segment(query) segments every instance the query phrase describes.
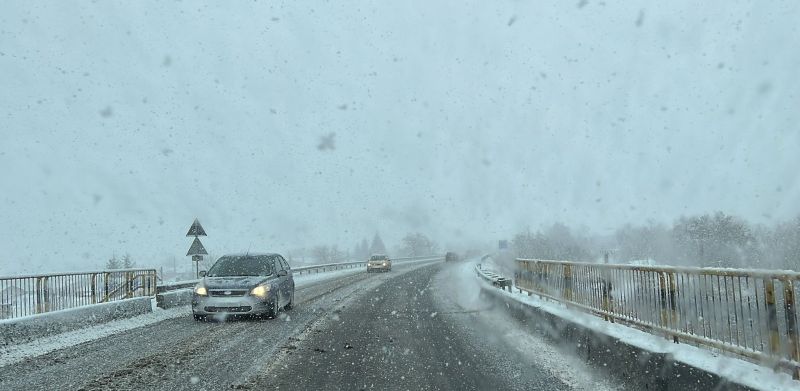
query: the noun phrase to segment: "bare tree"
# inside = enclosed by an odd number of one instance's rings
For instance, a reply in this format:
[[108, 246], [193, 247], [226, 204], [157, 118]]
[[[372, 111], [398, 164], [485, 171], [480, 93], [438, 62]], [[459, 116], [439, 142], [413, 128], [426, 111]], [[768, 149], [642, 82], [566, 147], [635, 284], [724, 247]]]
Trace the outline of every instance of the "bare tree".
[[370, 253], [373, 254], [386, 254], [386, 248], [383, 241], [378, 233], [377, 232], [373, 238], [372, 243], [369, 249]]
[[131, 257], [129, 253], [127, 253], [121, 258], [122, 263], [122, 267], [125, 269], [129, 269], [134, 268], [136, 267], [135, 262], [133, 262]]
[[430, 255], [435, 253], [438, 247], [437, 244], [426, 236], [420, 233], [408, 233], [402, 240], [403, 244], [401, 250], [405, 255], [413, 257], [418, 256]]
[[110, 270], [121, 269], [122, 267], [122, 262], [114, 255], [108, 260], [107, 261], [105, 267], [106, 270]]

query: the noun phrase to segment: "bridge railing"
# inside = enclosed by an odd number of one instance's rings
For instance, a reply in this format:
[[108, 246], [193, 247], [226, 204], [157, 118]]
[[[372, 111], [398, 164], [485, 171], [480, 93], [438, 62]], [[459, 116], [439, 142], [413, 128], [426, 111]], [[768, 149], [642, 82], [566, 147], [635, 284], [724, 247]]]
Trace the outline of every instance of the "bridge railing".
[[476, 275], [494, 286], [503, 290], [507, 288], [511, 293], [512, 284], [512, 280], [498, 274], [492, 270], [484, 268], [480, 263], [475, 266]]
[[625, 323], [649, 332], [666, 336], [676, 342], [686, 342], [739, 355], [772, 367], [790, 370], [795, 378], [800, 377], [800, 360], [797, 325], [798, 319], [795, 302], [800, 286], [800, 273], [787, 271], [710, 268], [642, 266], [517, 259], [515, 277], [517, 288], [544, 297], [556, 300], [603, 317], [607, 321]]
[[156, 269], [123, 269], [116, 270], [70, 273], [62, 273], [0, 277], [0, 319], [9, 319], [124, 299], [128, 298], [154, 295], [156, 291]]
[[[70, 273], [62, 273], [0, 277], [0, 319], [10, 319], [135, 297], [154, 296], [158, 293], [185, 288], [192, 288], [200, 280], [194, 280], [157, 284], [156, 269], [123, 269], [116, 270]], [[357, 261], [297, 267], [292, 270], [298, 275], [362, 267], [366, 267], [366, 261]], [[440, 259], [442, 256], [394, 258], [399, 263]]]
[[[305, 274], [309, 274], [362, 267], [366, 267], [367, 261], [351, 261], [347, 262], [321, 264], [295, 267], [291, 268], [295, 276], [301, 276]], [[169, 291], [193, 287], [201, 280], [196, 279], [176, 282], [166, 282], [158, 285], [158, 293]], [[443, 259], [443, 256], [437, 255], [429, 256], [391, 258], [393, 262], [401, 263], [419, 261]]]

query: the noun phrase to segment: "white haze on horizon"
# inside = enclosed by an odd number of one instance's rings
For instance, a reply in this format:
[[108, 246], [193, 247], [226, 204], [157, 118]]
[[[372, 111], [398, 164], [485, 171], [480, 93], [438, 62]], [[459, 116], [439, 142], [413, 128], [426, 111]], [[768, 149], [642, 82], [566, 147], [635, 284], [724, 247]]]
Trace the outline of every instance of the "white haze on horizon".
[[332, 243], [346, 249], [379, 231], [390, 247], [411, 231], [420, 231], [446, 244], [494, 243], [524, 229], [559, 222], [605, 234], [626, 223], [670, 222], [681, 216], [721, 210], [764, 225], [791, 218], [800, 213], [797, 169], [800, 165], [800, 50], [800, 6], [793, 2], [728, 1], [651, 3], [553, 2], [305, 2], [198, 3], [194, 2], [48, 2], [9, 1], [0, 15], [0, 165], [4, 173], [0, 198], [0, 275], [27, 272], [99, 268], [111, 254], [130, 253], [140, 265], [157, 264], [171, 256], [182, 258], [191, 241], [183, 236], [196, 216], [210, 234], [203, 242], [214, 255], [251, 248], [274, 251]]

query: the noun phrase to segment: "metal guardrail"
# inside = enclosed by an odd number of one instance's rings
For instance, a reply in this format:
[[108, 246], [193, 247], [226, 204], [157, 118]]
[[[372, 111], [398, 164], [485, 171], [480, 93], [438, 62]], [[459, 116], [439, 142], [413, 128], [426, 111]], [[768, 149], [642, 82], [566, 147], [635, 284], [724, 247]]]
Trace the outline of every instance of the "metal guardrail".
[[0, 277], [0, 319], [10, 319], [37, 314], [136, 297], [154, 295], [156, 290], [156, 271], [152, 269], [124, 269], [120, 270], [99, 271], [75, 273], [64, 273]]
[[[98, 271], [75, 273], [62, 273], [0, 277], [0, 319], [12, 319], [37, 314], [67, 309], [135, 297], [154, 296], [158, 293], [194, 287], [199, 280], [194, 280], [157, 284], [156, 269], [123, 269], [119, 270]], [[299, 275], [362, 267], [366, 267], [366, 261], [334, 263], [293, 268], [294, 272]], [[392, 260], [399, 263], [440, 259], [442, 256], [396, 258]]]
[[477, 264], [475, 268], [477, 275], [494, 286], [504, 291], [507, 287], [510, 293], [512, 290], [512, 280], [502, 276], [498, 274], [491, 270], [483, 269], [481, 264]]
[[366, 261], [355, 261], [351, 262], [336, 263], [317, 265], [307, 266], [292, 268], [292, 271], [296, 274], [300, 275], [304, 274], [317, 273], [335, 270], [347, 269], [359, 267], [366, 267], [367, 263]]
[[[297, 267], [291, 268], [295, 275], [299, 275], [326, 272], [330, 271], [362, 267], [366, 267], [368, 261], [352, 261], [350, 262], [332, 263]], [[181, 289], [192, 288], [201, 280], [197, 279], [170, 283], [164, 283], [158, 286], [158, 293]], [[401, 263], [416, 261], [443, 259], [443, 256], [433, 255], [435, 256], [411, 257], [392, 258], [392, 262]]]
[[797, 328], [798, 318], [794, 300], [800, 293], [800, 272], [714, 268], [642, 266], [517, 259], [516, 284], [518, 289], [552, 299], [600, 316], [611, 323], [616, 321], [671, 338], [675, 343], [684, 342], [735, 354], [774, 368], [790, 370], [795, 379], [800, 378], [800, 353]]

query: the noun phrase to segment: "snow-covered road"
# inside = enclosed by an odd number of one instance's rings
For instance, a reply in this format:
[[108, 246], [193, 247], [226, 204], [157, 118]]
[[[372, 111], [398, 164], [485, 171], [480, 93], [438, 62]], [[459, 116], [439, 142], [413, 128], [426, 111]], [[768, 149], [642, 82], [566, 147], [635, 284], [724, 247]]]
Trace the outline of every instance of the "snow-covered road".
[[297, 307], [275, 320], [204, 323], [192, 321], [186, 308], [161, 312], [76, 333], [39, 341], [39, 345], [19, 346], [13, 358], [0, 368], [0, 390], [55, 389], [86, 390], [115, 389], [165, 389], [176, 390], [241, 388], [302, 389], [559, 389], [604, 390], [620, 388], [592, 372], [578, 361], [507, 319], [502, 308], [494, 308], [480, 296], [478, 286], [469, 265], [437, 262], [396, 266], [390, 274], [368, 274], [361, 271], [346, 271], [298, 279]]

